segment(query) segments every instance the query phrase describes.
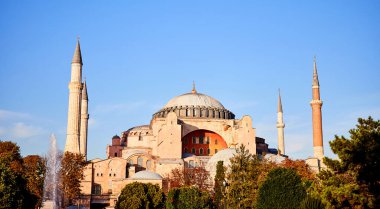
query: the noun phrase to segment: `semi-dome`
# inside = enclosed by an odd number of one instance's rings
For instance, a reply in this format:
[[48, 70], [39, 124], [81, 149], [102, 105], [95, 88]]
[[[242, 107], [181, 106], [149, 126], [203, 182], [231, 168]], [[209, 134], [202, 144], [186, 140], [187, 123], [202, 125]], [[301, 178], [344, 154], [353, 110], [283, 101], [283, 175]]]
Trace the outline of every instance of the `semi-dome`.
[[133, 180], [162, 180], [163, 177], [159, 174], [151, 171], [145, 170], [144, 171], [140, 171], [134, 174], [132, 177]]
[[216, 174], [216, 170], [217, 164], [219, 161], [223, 161], [223, 165], [228, 168], [230, 165], [230, 159], [233, 158], [236, 153], [236, 149], [232, 148], [227, 148], [218, 152], [210, 158], [205, 167], [207, 171], [209, 171], [210, 176], [212, 179], [213, 180]]
[[177, 107], [184, 106], [199, 106], [215, 108], [221, 109], [225, 109], [223, 105], [217, 100], [207, 95], [199, 93], [188, 93], [172, 98], [163, 108]]

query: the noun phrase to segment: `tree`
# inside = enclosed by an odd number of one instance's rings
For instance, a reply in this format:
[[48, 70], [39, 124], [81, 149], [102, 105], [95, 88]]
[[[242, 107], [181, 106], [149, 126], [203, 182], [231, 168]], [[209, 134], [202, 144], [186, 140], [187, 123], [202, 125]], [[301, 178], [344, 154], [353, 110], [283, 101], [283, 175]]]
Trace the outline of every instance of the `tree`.
[[37, 155], [30, 155], [24, 158], [23, 157], [24, 172], [24, 176], [27, 182], [27, 189], [29, 194], [26, 199], [26, 203], [30, 208], [34, 208], [36, 209], [41, 207], [42, 205], [43, 194], [44, 180], [46, 170], [45, 159], [44, 159]]
[[303, 187], [302, 182], [300, 177], [293, 169], [279, 168], [275, 168], [269, 172], [267, 177], [265, 181], [260, 185], [258, 193], [257, 204], [257, 209], [269, 209], [276, 208], [291, 209], [298, 208], [301, 201], [305, 198], [306, 194], [305, 188]]
[[330, 146], [333, 152], [338, 155], [340, 160], [335, 160], [325, 157], [324, 162], [329, 169], [321, 172], [318, 176], [318, 181], [314, 185], [314, 196], [321, 196], [322, 200], [328, 208], [380, 208], [380, 120], [375, 121], [369, 116], [368, 119], [359, 118], [356, 128], [349, 130], [350, 138], [335, 136], [335, 139], [330, 142]]
[[71, 205], [74, 198], [79, 197], [81, 192], [80, 185], [81, 180], [84, 178], [83, 172], [86, 162], [81, 154], [77, 154], [69, 152], [65, 152], [63, 158], [62, 158], [60, 174], [61, 180], [60, 186], [63, 193], [64, 199], [64, 206]]
[[135, 183], [128, 184], [123, 188], [117, 201], [114, 209], [159, 209], [164, 207], [164, 195], [159, 186], [157, 185], [134, 182]]
[[309, 195], [301, 202], [300, 207], [300, 209], [324, 209], [325, 207], [320, 198], [316, 198]]
[[237, 154], [232, 158], [230, 159], [231, 163], [230, 170], [227, 177], [227, 183], [228, 185], [226, 197], [227, 204], [229, 208], [250, 208], [254, 207], [256, 191], [257, 189], [257, 181], [260, 171], [257, 167], [259, 166], [261, 162], [258, 158], [251, 155], [244, 145], [241, 145], [237, 150]]
[[211, 197], [208, 192], [201, 191], [199, 188], [195, 187], [182, 187], [178, 188], [175, 188], [169, 191], [168, 196], [167, 194], [166, 207], [168, 209], [184, 209], [182, 208], [191, 209], [211, 209], [212, 207], [212, 201]]
[[223, 161], [218, 161], [216, 169], [215, 181], [214, 186], [214, 194], [215, 192], [214, 200], [214, 204], [219, 208], [221, 208], [223, 204], [224, 201], [223, 201], [225, 193], [225, 169], [223, 165]]
[[165, 177], [164, 181], [169, 185], [166, 192], [167, 192], [172, 188], [176, 188], [184, 186], [194, 186], [198, 188], [203, 191], [209, 191], [211, 186], [210, 177], [209, 172], [203, 167], [197, 167], [193, 168], [184, 168], [182, 169], [176, 168], [171, 171], [170, 174]]
[[0, 209], [17, 209], [28, 208], [25, 204], [25, 196], [27, 195], [26, 186], [26, 182], [22, 175], [23, 171], [22, 160], [19, 147], [15, 143], [8, 141], [0, 141]]

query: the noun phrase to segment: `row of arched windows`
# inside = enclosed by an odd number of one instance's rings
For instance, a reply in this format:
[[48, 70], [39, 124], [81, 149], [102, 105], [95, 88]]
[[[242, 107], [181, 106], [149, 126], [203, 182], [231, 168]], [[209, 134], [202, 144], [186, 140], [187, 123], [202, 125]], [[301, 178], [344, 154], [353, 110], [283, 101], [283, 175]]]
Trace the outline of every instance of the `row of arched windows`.
[[[205, 154], [210, 155], [211, 151], [210, 148], [207, 148], [207, 150], [202, 148], [201, 147], [198, 151], [196, 148], [191, 148], [191, 153], [194, 154], [203, 155]], [[184, 148], [184, 153], [189, 153], [189, 152], [188, 148]], [[219, 152], [218, 151], [218, 149], [215, 149], [215, 153]]]
[[[208, 136], [206, 137], [202, 136], [196, 137], [198, 136], [192, 136], [191, 139], [191, 143], [194, 144], [210, 144], [210, 137]], [[183, 141], [184, 144], [189, 144], [189, 139], [187, 138], [186, 137]], [[218, 145], [218, 141], [216, 138], [214, 141], [215, 146], [217, 143]]]
[[[137, 160], [137, 167], [140, 169], [144, 167], [143, 162], [143, 157], [138, 157]], [[145, 168], [148, 170], [150, 170], [152, 166], [152, 162], [151, 160], [147, 160], [145, 164]], [[134, 165], [134, 163], [132, 159], [131, 158], [128, 162], [128, 166], [130, 166]]]

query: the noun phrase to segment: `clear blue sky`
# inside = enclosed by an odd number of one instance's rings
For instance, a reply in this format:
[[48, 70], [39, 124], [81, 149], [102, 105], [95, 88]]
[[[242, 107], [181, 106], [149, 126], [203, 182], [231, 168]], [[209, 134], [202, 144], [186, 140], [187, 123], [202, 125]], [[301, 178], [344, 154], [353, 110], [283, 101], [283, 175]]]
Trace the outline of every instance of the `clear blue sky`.
[[380, 1], [148, 1], [38, 1], [10, 1], [0, 1], [0, 140], [13, 140], [20, 145], [23, 155], [47, 153], [50, 133], [56, 133], [60, 148], [64, 149], [67, 118], [68, 88], [71, 61], [77, 36], [81, 37], [83, 72], [88, 84], [90, 121], [88, 148], [89, 158], [105, 157], [106, 145], [110, 143], [112, 136], [137, 125], [148, 124], [152, 115], [173, 97], [190, 91], [194, 79], [198, 91], [216, 98], [239, 118], [247, 114], [251, 116], [258, 136], [266, 138], [271, 147], [277, 147], [276, 113], [277, 103], [277, 89], [281, 88], [284, 113], [286, 149], [288, 155], [294, 158], [305, 158], [312, 155], [311, 107], [310, 109], [313, 56], [317, 57], [323, 107], [323, 124], [326, 155], [333, 156], [328, 144], [335, 134], [347, 135], [349, 129], [354, 127], [358, 118], [371, 116], [380, 120]]

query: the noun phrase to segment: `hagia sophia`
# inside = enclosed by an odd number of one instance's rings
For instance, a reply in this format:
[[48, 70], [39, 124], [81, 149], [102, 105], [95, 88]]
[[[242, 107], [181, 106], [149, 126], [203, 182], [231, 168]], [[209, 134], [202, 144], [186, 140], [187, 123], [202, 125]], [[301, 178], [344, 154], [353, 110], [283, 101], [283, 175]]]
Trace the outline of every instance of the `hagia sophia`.
[[[193, 88], [186, 92], [169, 100], [164, 107], [152, 114], [152, 119], [145, 125], [140, 125], [127, 129], [120, 134], [112, 137], [111, 144], [106, 147], [107, 158], [89, 160], [84, 172], [85, 179], [81, 182], [83, 196], [81, 201], [92, 208], [105, 207], [113, 208], [118, 196], [125, 185], [132, 182], [149, 182], [162, 186], [162, 179], [174, 169], [193, 168], [203, 166], [209, 171], [211, 176], [215, 175], [215, 163], [220, 160], [226, 161], [233, 156], [235, 148], [243, 144], [251, 154], [260, 155], [272, 161], [280, 161], [287, 157], [285, 150], [283, 111], [280, 94], [278, 97], [278, 105], [277, 116], [278, 144], [271, 148], [265, 143], [265, 139], [256, 136], [256, 130], [253, 126], [252, 118], [248, 115], [235, 119], [235, 114], [230, 110], [226, 109], [221, 102], [210, 96], [197, 91], [194, 83]], [[82, 68], [83, 64], [79, 40], [78, 40], [71, 66], [71, 80], [69, 84], [69, 99], [67, 133], [65, 152], [79, 153], [87, 157], [88, 107], [88, 95], [86, 83], [82, 81]], [[322, 131], [322, 120], [320, 92], [316, 63], [314, 59], [314, 67], [312, 87], [312, 100], [310, 104], [312, 109], [313, 139], [313, 146], [314, 156], [305, 160], [315, 172], [319, 170], [324, 166], [320, 160], [324, 157]]]

